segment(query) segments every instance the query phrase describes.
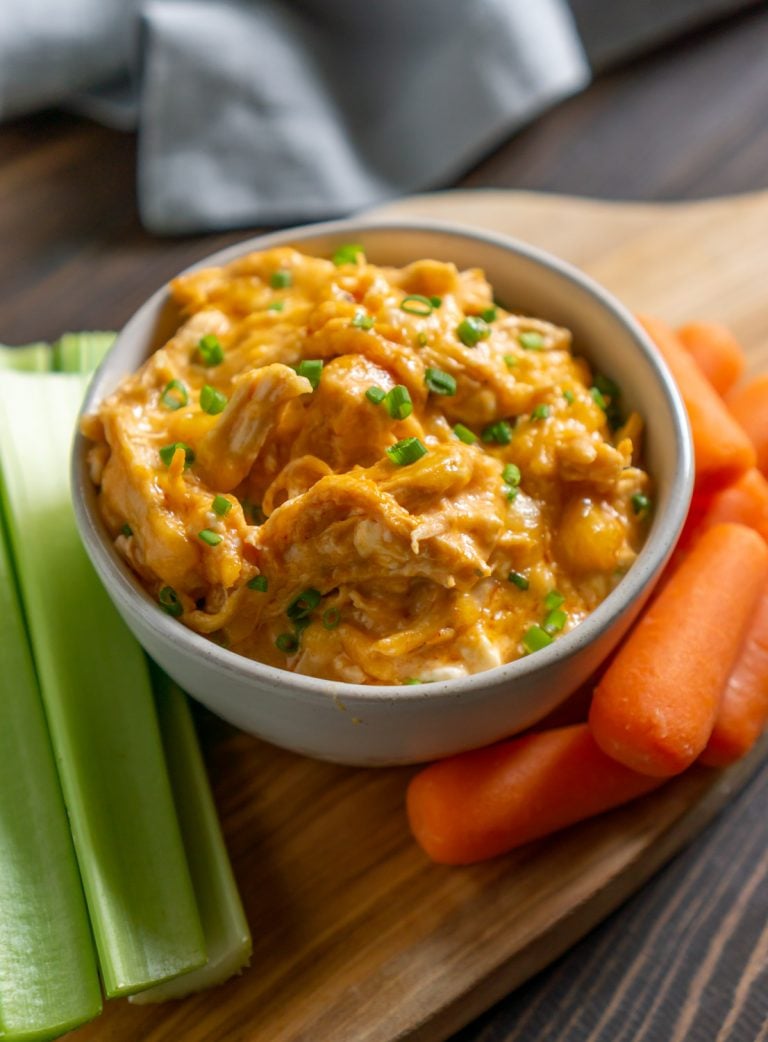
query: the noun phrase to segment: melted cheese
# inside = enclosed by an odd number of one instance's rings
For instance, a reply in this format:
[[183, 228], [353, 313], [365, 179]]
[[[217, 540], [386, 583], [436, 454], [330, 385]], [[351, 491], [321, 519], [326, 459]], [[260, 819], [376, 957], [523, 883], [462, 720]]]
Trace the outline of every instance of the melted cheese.
[[[497, 666], [525, 654], [524, 634], [547, 619], [546, 594], [561, 593], [565, 633], [597, 606], [631, 564], [644, 537], [644, 520], [631, 507], [632, 495], [648, 491], [649, 478], [636, 463], [641, 421], [632, 415], [614, 437], [585, 361], [572, 355], [569, 331], [499, 308], [474, 347], [462, 342], [459, 326], [492, 306], [492, 289], [479, 270], [460, 272], [450, 264], [422, 260], [403, 269], [379, 268], [364, 261], [343, 265], [278, 248], [178, 278], [170, 288], [183, 320], [176, 334], [84, 422], [104, 518], [123, 556], [155, 596], [170, 586], [181, 607], [180, 622], [248, 657], [308, 675], [344, 681], [392, 684], [455, 678]], [[413, 411], [399, 420], [365, 394], [372, 386], [387, 392], [397, 385], [408, 389]], [[428, 451], [409, 465], [395, 465], [385, 451], [404, 438], [418, 438]], [[211, 416], [199, 404], [205, 384], [227, 397], [224, 411]], [[207, 334], [217, 338], [224, 352], [220, 364], [206, 365], [198, 347]], [[455, 394], [430, 392], [426, 370], [437, 369], [455, 380]], [[303, 359], [323, 361], [318, 387], [296, 371]], [[505, 464], [517, 465], [522, 479], [516, 493], [502, 478]], [[507, 444], [488, 439], [499, 420], [513, 429]], [[303, 610], [293, 602], [304, 590], [317, 591], [319, 603]], [[468, 445], [452, 430], [458, 422], [478, 436]], [[430, 306], [417, 300], [412, 314], [406, 296], [438, 297]], [[217, 495], [231, 504], [223, 514], [212, 509]], [[257, 575], [267, 579], [267, 591], [249, 585]], [[510, 572], [525, 578], [527, 590], [509, 581]], [[160, 450], [177, 442], [188, 448], [163, 454]], [[184, 393], [163, 395], [172, 380]]]

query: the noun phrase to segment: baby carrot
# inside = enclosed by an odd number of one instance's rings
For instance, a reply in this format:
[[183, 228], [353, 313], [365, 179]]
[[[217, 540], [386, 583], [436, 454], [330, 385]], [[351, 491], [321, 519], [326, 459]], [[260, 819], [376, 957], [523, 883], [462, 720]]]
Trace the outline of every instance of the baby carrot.
[[730, 522], [743, 524], [754, 529], [768, 542], [768, 482], [757, 469], [752, 468], [732, 484], [718, 491], [711, 497], [707, 506], [699, 520], [700, 532], [717, 524]]
[[757, 455], [757, 465], [764, 475], [768, 478], [768, 373], [764, 373], [736, 388], [727, 395], [726, 403], [732, 414], [753, 442]]
[[747, 753], [761, 734], [768, 720], [768, 587], [765, 588], [739, 657], [725, 686], [712, 735], [700, 759], [706, 765], [720, 767], [729, 765]]
[[682, 560], [622, 646], [595, 692], [588, 722], [602, 750], [634, 770], [661, 777], [678, 774], [702, 753], [713, 729], [722, 691], [736, 660], [768, 576], [768, 546], [754, 531], [742, 525], [720, 524], [706, 531]]
[[407, 809], [411, 830], [418, 843], [433, 860], [445, 864], [467, 864], [492, 857], [638, 797], [662, 784], [661, 780], [633, 772], [604, 754], [597, 746], [585, 723], [531, 734], [446, 759], [428, 766], [412, 778], [407, 793]]
[[711, 321], [693, 321], [679, 327], [676, 332], [679, 339], [685, 348], [689, 352], [704, 375], [717, 392], [723, 396], [736, 384], [744, 371], [746, 360], [743, 348], [730, 330], [722, 324]]
[[[697, 484], [701, 487], [719, 487], [732, 481], [755, 464], [755, 450], [745, 432], [734, 420], [721, 399], [699, 369], [693, 359], [685, 350], [671, 328], [659, 320], [641, 316], [640, 321], [659, 349], [677, 384], [688, 412], [693, 438]], [[768, 428], [765, 440], [768, 446]]]

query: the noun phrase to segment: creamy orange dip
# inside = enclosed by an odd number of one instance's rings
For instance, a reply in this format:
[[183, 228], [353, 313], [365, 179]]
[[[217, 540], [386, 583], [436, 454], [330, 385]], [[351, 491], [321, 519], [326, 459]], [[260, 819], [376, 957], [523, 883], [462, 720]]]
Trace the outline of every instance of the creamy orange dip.
[[241, 655], [299, 673], [348, 682], [395, 684], [451, 679], [488, 669], [537, 650], [577, 625], [604, 599], [633, 561], [645, 535], [649, 507], [647, 475], [637, 464], [640, 417], [621, 418], [619, 390], [572, 353], [570, 333], [538, 318], [509, 313], [495, 303], [484, 273], [424, 259], [399, 270], [371, 265], [357, 248], [346, 248], [330, 261], [283, 248], [249, 255], [228, 265], [181, 276], [170, 287], [184, 320], [175, 335], [83, 422], [102, 513], [117, 548], [167, 613]]

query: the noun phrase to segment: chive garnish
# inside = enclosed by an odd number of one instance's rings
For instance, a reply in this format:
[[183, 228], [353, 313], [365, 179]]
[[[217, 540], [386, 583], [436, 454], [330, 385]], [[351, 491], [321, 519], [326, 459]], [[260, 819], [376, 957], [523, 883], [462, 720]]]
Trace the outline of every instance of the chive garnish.
[[540, 625], [533, 625], [527, 629], [522, 638], [522, 643], [525, 650], [529, 654], [535, 652], [544, 648], [553, 642], [553, 638]]
[[133, 531], [130, 525], [127, 522], [122, 525], [120, 530], [121, 534], [127, 538], [131, 537], [133, 535]]
[[359, 255], [364, 255], [364, 250], [362, 246], [357, 244], [345, 244], [338, 248], [334, 253], [332, 258], [333, 262], [336, 266], [340, 266], [350, 264], [356, 264]]
[[275, 639], [275, 644], [278, 650], [286, 654], [291, 654], [297, 651], [299, 646], [299, 641], [297, 635], [290, 633], [282, 633]]
[[548, 634], [553, 634], [562, 630], [567, 622], [567, 613], [559, 607], [549, 612], [544, 620], [543, 627]]
[[167, 384], [161, 396], [161, 402], [165, 408], [175, 411], [188, 404], [188, 392], [186, 386], [179, 379], [174, 379]]
[[600, 390], [597, 386], [592, 386], [589, 390], [592, 398], [599, 408], [606, 412], [608, 407], [608, 403]]
[[476, 443], [478, 440], [477, 436], [469, 429], [461, 423], [457, 423], [453, 428], [453, 432], [459, 440], [468, 445]]
[[[431, 298], [417, 294], [412, 294], [403, 298], [400, 305], [401, 309], [407, 313], [422, 317], [425, 317], [431, 314], [435, 306], [439, 306], [440, 298]], [[438, 305], [433, 304], [434, 299], [438, 300]]]
[[337, 608], [329, 608], [322, 614], [322, 624], [326, 630], [333, 630], [338, 626], [341, 620], [341, 611]]
[[175, 454], [178, 449], [183, 450], [185, 458], [184, 469], [187, 469], [195, 460], [195, 454], [191, 447], [182, 442], [176, 442], [160, 448], [159, 455], [162, 462], [168, 467], [170, 467]]
[[573, 404], [575, 400], [575, 396], [572, 390], [567, 389], [563, 391], [563, 397], [569, 405]]
[[519, 365], [519, 361], [517, 357], [511, 354], [505, 354], [503, 357], [503, 361], [508, 368], [515, 368]]
[[281, 312], [284, 310], [285, 302], [281, 299], [277, 299], [270, 302], [266, 307], [265, 311], [277, 312]]
[[537, 421], [549, 418], [551, 411], [550, 406], [546, 404], [537, 404], [531, 412], [531, 419]]
[[209, 529], [204, 529], [198, 533], [198, 536], [203, 542], [212, 547], [216, 546], [222, 542], [223, 537], [218, 533]]
[[510, 444], [512, 437], [512, 427], [506, 420], [500, 420], [486, 426], [482, 432], [482, 440], [487, 443], [495, 443], [503, 445]]
[[565, 602], [565, 597], [556, 590], [551, 590], [546, 596], [544, 600], [544, 606], [547, 611], [551, 611], [560, 607]]
[[433, 295], [429, 299], [432, 307], [436, 309], [440, 307], [442, 303], [442, 297]]
[[406, 685], [418, 685], [423, 684], [421, 680], [417, 678], [408, 678], [403, 682], [405, 686]]
[[247, 588], [261, 592], [267, 592], [268, 588], [268, 580], [266, 576], [262, 575], [258, 575], [247, 582]]
[[422, 331], [419, 331], [416, 336], [417, 347], [422, 348], [426, 346], [428, 342], [427, 334]]
[[272, 273], [270, 280], [270, 286], [275, 289], [282, 289], [291, 287], [293, 283], [293, 277], [290, 271], [283, 269], [279, 269]]
[[640, 515], [647, 512], [651, 506], [651, 500], [644, 494], [639, 492], [632, 495], [631, 499], [631, 503], [634, 513], [639, 516]]
[[305, 619], [317, 606], [320, 602], [322, 594], [314, 588], [307, 588], [295, 597], [289, 604], [286, 610], [287, 616], [293, 620]]
[[223, 348], [217, 336], [213, 334], [207, 334], [201, 338], [198, 344], [198, 353], [203, 364], [207, 367], [212, 367], [217, 366], [223, 362], [224, 358]]
[[212, 508], [215, 514], [219, 516], [225, 516], [232, 508], [232, 502], [223, 495], [217, 494], [212, 501]]
[[497, 309], [495, 306], [491, 306], [480, 312], [480, 317], [487, 323], [492, 323], [497, 319], [498, 315]]
[[169, 586], [165, 586], [159, 591], [158, 598], [159, 605], [165, 612], [173, 617], [179, 617], [183, 612], [183, 606], [175, 590]]
[[365, 394], [369, 401], [376, 405], [380, 404], [386, 397], [387, 393], [380, 387], [376, 385], [373, 385], [366, 390]]
[[456, 379], [451, 375], [439, 369], [429, 367], [425, 370], [425, 383], [429, 390], [438, 395], [451, 396], [456, 395], [457, 385]]
[[324, 364], [322, 359], [304, 359], [298, 365], [296, 369], [297, 374], [308, 379], [314, 391], [319, 385]]
[[202, 388], [200, 394], [200, 405], [202, 410], [209, 415], [218, 415], [223, 411], [228, 401], [227, 396], [210, 385], [206, 384]]
[[521, 346], [527, 350], [539, 351], [543, 349], [545, 344], [544, 338], [540, 333], [533, 331], [527, 331], [519, 334], [518, 339]]
[[508, 581], [524, 592], [529, 589], [529, 581], [525, 576], [520, 573], [512, 570], [508, 575]]
[[397, 420], [402, 420], [410, 416], [413, 410], [413, 404], [408, 389], [402, 385], [396, 385], [385, 395], [385, 404], [390, 417]]
[[518, 466], [513, 463], [508, 463], [503, 467], [502, 476], [504, 482], [512, 486], [519, 486], [521, 479], [521, 472]]
[[487, 339], [490, 335], [490, 330], [486, 322], [480, 316], [468, 316], [459, 324], [456, 330], [457, 336], [465, 346], [474, 347], [482, 340]]
[[387, 454], [390, 459], [395, 465], [402, 466], [408, 465], [415, 462], [427, 454], [428, 450], [418, 437], [410, 437], [401, 440], [386, 449]]
[[374, 318], [360, 309], [355, 314], [350, 323], [351, 327], [363, 330], [369, 330], [374, 327], [375, 322]]

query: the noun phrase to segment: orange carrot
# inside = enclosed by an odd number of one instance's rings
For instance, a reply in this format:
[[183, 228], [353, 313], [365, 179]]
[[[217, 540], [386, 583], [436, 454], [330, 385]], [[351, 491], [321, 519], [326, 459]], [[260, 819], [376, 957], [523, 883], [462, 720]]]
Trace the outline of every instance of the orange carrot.
[[707, 506], [699, 519], [699, 530], [694, 537], [716, 524], [729, 522], [743, 524], [754, 529], [768, 542], [768, 482], [757, 469], [752, 468], [732, 484], [718, 491], [711, 497]]
[[682, 344], [691, 355], [704, 375], [717, 392], [723, 396], [736, 384], [744, 371], [746, 360], [743, 348], [730, 330], [722, 324], [711, 321], [695, 321], [686, 324], [677, 329], [677, 335]]
[[467, 864], [495, 856], [645, 794], [663, 783], [659, 780], [631, 771], [604, 754], [597, 746], [585, 723], [531, 734], [446, 759], [421, 770], [411, 781], [407, 793], [408, 818], [415, 838], [432, 860], [445, 864]]
[[706, 765], [720, 767], [733, 763], [748, 752], [762, 733], [768, 719], [768, 586], [766, 588], [754, 616], [739, 658], [726, 684], [712, 734], [700, 760]]
[[757, 455], [757, 465], [764, 475], [768, 478], [768, 373], [764, 373], [731, 391], [727, 397], [726, 403], [732, 414], [753, 442]]
[[631, 768], [659, 778], [674, 775], [688, 767], [703, 751], [713, 729], [722, 691], [739, 653], [760, 594], [768, 578], [768, 545], [752, 530], [742, 525], [720, 524], [705, 532], [685, 557], [630, 634], [595, 691], [589, 721], [594, 737], [604, 752]]
[[719, 487], [733, 481], [742, 473], [755, 465], [755, 450], [745, 432], [734, 420], [718, 395], [681, 344], [670, 327], [656, 319], [640, 316], [640, 322], [657, 345], [677, 384], [688, 412], [693, 438], [697, 484], [701, 487]]

